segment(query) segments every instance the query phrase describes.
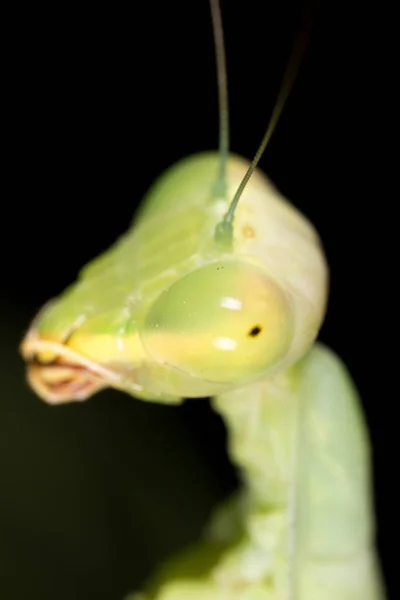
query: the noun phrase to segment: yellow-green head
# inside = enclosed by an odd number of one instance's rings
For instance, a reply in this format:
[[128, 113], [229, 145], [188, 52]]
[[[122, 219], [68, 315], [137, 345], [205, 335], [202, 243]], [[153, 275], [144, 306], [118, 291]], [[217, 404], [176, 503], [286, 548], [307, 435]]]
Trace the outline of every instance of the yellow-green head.
[[[244, 193], [235, 218], [231, 248], [215, 243], [215, 230], [228, 206], [228, 200], [213, 197], [212, 190], [218, 163], [217, 153], [188, 158], [166, 173], [151, 191], [136, 225], [109, 251], [83, 270], [77, 282], [44, 308], [35, 320], [22, 343], [22, 353], [28, 365], [28, 379], [35, 391], [46, 401], [56, 403], [85, 399], [105, 387], [111, 386], [142, 398], [176, 403], [185, 397], [203, 397], [241, 386], [273, 373], [294, 361], [313, 342], [323, 316], [326, 287], [325, 266], [316, 236], [304, 217], [286, 202], [261, 174], [255, 173]], [[246, 167], [246, 162], [233, 156], [228, 163], [228, 198], [232, 197]]]

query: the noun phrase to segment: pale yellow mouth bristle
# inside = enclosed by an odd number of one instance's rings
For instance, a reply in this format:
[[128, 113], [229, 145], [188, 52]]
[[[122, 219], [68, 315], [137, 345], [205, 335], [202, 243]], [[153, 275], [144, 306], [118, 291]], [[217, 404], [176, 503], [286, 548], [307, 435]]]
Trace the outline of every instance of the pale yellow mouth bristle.
[[73, 367], [53, 365], [44, 365], [33, 363], [27, 366], [27, 378], [29, 383], [35, 392], [46, 402], [50, 404], [58, 404], [76, 401], [81, 401], [85, 400], [101, 389], [107, 387], [108, 383], [85, 369], [79, 370]]
[[87, 357], [81, 355], [62, 343], [41, 338], [31, 331], [27, 335], [21, 344], [20, 351], [27, 364], [27, 378], [30, 385], [40, 398], [50, 404], [58, 404], [85, 400], [100, 390], [110, 386], [117, 387], [120, 380], [120, 375], [92, 361]]

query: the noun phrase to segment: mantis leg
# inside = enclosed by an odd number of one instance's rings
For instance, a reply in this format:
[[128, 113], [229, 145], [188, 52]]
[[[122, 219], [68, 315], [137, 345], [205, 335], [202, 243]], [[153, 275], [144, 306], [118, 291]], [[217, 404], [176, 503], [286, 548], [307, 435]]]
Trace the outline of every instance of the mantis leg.
[[225, 419], [229, 432], [229, 448], [232, 459], [241, 467], [245, 493], [222, 508], [209, 527], [203, 541], [168, 566], [150, 594], [133, 596], [137, 600], [286, 600], [383, 600], [384, 594], [374, 548], [374, 523], [371, 499], [370, 455], [368, 437], [357, 392], [343, 364], [329, 349], [317, 344], [296, 366], [271, 380], [223, 395], [213, 402]]

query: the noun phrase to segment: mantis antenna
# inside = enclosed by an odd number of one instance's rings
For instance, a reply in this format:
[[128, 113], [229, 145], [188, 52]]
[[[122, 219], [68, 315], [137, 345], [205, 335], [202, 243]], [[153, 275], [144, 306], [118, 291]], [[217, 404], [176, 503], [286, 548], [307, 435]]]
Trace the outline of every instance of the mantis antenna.
[[228, 95], [227, 75], [225, 49], [223, 29], [220, 6], [219, 0], [210, 0], [211, 11], [217, 68], [218, 93], [219, 113], [219, 171], [217, 180], [215, 184], [214, 192], [217, 197], [226, 195], [226, 166], [229, 150], [229, 118]]
[[[292, 48], [275, 105], [268, 125], [259, 147], [244, 176], [222, 221], [217, 225], [215, 235], [217, 241], [230, 245], [232, 240], [233, 232], [233, 222], [236, 209], [242, 194], [269, 142], [275, 129], [299, 70], [307, 45], [312, 18], [311, 2], [307, 2], [300, 25], [298, 27], [293, 43]], [[218, 84], [220, 99], [224, 98], [227, 105], [227, 95], [226, 72], [224, 60], [218, 60]], [[214, 32], [216, 47], [219, 53], [224, 57], [224, 49], [221, 24], [219, 22], [220, 32], [216, 26]], [[227, 160], [222, 156], [222, 133], [225, 126], [227, 129], [227, 120], [228, 114], [226, 105], [226, 122], [222, 123], [222, 109], [220, 109], [220, 120], [221, 136], [220, 143], [221, 163]], [[219, 0], [211, 0], [211, 4], [220, 18]], [[227, 152], [227, 143], [223, 150]], [[226, 88], [221, 90], [222, 85]], [[217, 39], [218, 32], [220, 37]]]

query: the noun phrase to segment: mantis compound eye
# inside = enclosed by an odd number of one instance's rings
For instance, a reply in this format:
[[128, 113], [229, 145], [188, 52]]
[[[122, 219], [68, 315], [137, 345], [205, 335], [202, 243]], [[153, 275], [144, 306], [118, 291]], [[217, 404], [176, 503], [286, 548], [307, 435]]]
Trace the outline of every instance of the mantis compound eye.
[[283, 289], [258, 267], [244, 262], [227, 260], [211, 263], [183, 277], [160, 295], [148, 311], [143, 328], [140, 334], [146, 350], [153, 359], [196, 377], [215, 382], [238, 383], [250, 381], [264, 373], [285, 357], [293, 338], [293, 316], [289, 301]]

